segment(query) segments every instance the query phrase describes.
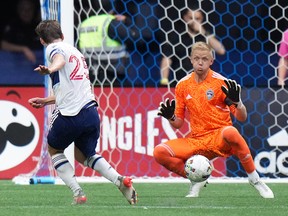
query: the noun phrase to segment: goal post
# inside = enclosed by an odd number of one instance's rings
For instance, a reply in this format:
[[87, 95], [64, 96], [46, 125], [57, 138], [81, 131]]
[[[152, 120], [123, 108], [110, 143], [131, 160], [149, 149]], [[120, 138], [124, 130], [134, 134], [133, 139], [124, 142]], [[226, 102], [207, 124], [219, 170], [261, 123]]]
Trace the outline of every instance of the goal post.
[[[69, 0], [60, 0], [60, 22], [62, 31], [64, 35], [64, 41], [72, 45], [74, 45], [74, 6], [73, 1]], [[75, 167], [74, 150], [74, 145], [73, 143], [66, 149], [65, 149], [64, 153], [69, 161], [73, 167]]]

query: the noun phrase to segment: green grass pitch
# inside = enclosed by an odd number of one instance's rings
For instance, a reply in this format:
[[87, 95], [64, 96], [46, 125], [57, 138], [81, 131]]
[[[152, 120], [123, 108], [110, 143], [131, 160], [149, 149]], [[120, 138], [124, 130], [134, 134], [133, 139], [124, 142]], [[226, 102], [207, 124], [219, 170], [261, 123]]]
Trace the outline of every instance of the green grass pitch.
[[217, 183], [212, 183], [202, 190], [199, 198], [184, 198], [189, 188], [189, 183], [133, 183], [138, 193], [139, 203], [134, 206], [130, 206], [117, 188], [111, 184], [107, 183], [89, 183], [81, 184], [87, 196], [88, 202], [83, 205], [71, 206], [72, 195], [69, 189], [63, 185], [15, 185], [12, 181], [2, 180], [0, 183], [0, 215], [6, 216], [67, 216], [83, 216], [87, 215], [104, 216], [125, 216], [134, 215], [140, 216], [144, 215], [159, 216], [177, 215], [182, 216], [196, 216], [200, 215], [211, 216], [248, 216], [252, 215], [263, 216], [284, 216], [288, 215], [288, 184], [282, 183], [274, 183], [268, 184], [274, 192], [276, 198], [272, 199], [264, 199], [259, 196], [254, 188], [247, 183], [229, 183], [225, 184]]

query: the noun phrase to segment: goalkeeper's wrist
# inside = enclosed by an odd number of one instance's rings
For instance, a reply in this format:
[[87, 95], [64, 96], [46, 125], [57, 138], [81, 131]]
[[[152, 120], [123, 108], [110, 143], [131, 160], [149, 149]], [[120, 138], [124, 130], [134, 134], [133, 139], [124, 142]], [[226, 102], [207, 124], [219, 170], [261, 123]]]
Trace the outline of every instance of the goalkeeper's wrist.
[[167, 120], [171, 121], [175, 121], [176, 119], [176, 117], [174, 113], [173, 116], [169, 119]]
[[235, 105], [237, 109], [241, 109], [244, 105], [242, 102], [241, 98], [240, 101], [237, 103]]

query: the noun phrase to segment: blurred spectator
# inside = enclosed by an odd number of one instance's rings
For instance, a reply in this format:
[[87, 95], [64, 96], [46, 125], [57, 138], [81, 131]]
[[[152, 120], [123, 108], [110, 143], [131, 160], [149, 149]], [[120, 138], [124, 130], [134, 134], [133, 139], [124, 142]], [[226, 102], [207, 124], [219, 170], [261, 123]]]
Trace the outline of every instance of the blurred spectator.
[[161, 33], [159, 26], [159, 18], [162, 16], [161, 11], [162, 7], [158, 0], [114, 0], [113, 9], [117, 14], [121, 14], [131, 19], [133, 27], [137, 28], [140, 36], [141, 41], [134, 41], [134, 45], [133, 50], [127, 47], [130, 54], [130, 58], [131, 64], [128, 65], [127, 70], [127, 78], [128, 82], [125, 83], [125, 86], [129, 85], [138, 86], [157, 86], [159, 78], [159, 70], [157, 66], [160, 60], [160, 43], [159, 38], [161, 38]]
[[11, 19], [9, 23], [5, 26], [1, 42], [1, 48], [6, 51], [19, 52], [24, 54], [27, 59], [33, 63], [36, 63], [36, 56], [33, 50], [39, 50], [43, 48], [39, 41], [35, 32], [35, 28], [40, 20], [40, 8], [34, 3], [39, 1], [27, 0], [18, 0], [16, 7], [17, 13], [15, 19]]
[[134, 48], [135, 41], [140, 41], [139, 37], [139, 33], [136, 28], [133, 28], [130, 19], [122, 15], [102, 14], [92, 16], [83, 21], [80, 26], [79, 41], [79, 48], [83, 53], [89, 65], [92, 65], [92, 71], [90, 68], [90, 78], [92, 82], [95, 78], [103, 84], [110, 83], [116, 84], [116, 80], [119, 82], [125, 78], [125, 72], [129, 56], [126, 48], [133, 50]]
[[278, 64], [278, 85], [283, 86], [285, 85], [285, 78], [287, 77], [288, 67], [288, 28], [283, 34], [282, 40], [280, 44], [279, 51], [278, 49], [278, 54], [280, 58]]
[[174, 73], [174, 81], [179, 80], [193, 70], [189, 57], [191, 52], [191, 44], [192, 44], [198, 41], [207, 41], [209, 45], [213, 48], [216, 53], [220, 55], [224, 55], [226, 51], [222, 43], [205, 27], [204, 23], [205, 23], [203, 11], [198, 8], [191, 9], [185, 9], [182, 14], [182, 19], [184, 22], [184, 27], [173, 34], [170, 33], [164, 42], [162, 48], [162, 52], [163, 56], [160, 65], [160, 70], [161, 76], [160, 85], [169, 85], [169, 73], [171, 68]]
[[156, 35], [159, 30], [159, 19], [157, 18], [159, 11], [159, 5], [158, 0], [145, 0], [147, 1], [139, 0], [114, 0], [114, 6], [113, 10], [118, 14], [122, 14], [131, 19], [133, 25], [138, 29], [141, 39], [145, 41], [145, 43], [139, 43], [135, 40], [135, 48], [142, 54], [146, 54], [154, 51], [159, 52], [159, 45], [157, 40]]

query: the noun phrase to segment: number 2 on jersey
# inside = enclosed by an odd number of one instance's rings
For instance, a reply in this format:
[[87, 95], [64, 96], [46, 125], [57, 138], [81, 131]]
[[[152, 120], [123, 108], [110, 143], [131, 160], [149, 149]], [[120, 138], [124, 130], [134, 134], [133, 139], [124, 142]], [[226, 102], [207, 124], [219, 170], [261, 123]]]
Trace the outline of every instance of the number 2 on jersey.
[[[70, 80], [82, 80], [83, 78], [83, 74], [79, 74], [81, 70], [79, 71], [81, 65], [80, 62], [79, 58], [75, 57], [77, 56], [72, 55], [71, 57], [70, 55], [69, 62], [76, 62], [76, 64], [71, 74], [70, 75]], [[82, 63], [83, 61], [84, 73], [85, 77], [89, 79], [88, 68], [87, 64], [84, 57], [81, 57]]]

